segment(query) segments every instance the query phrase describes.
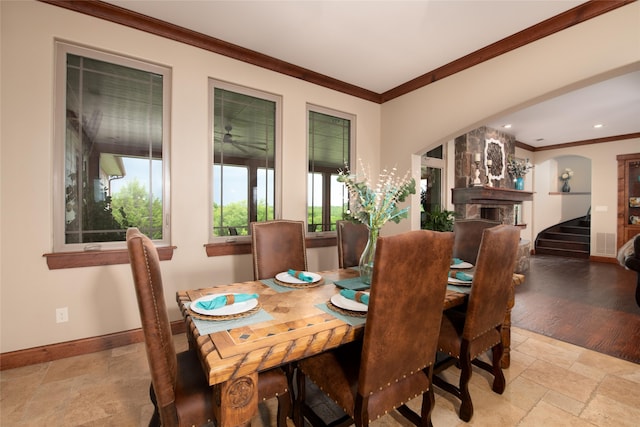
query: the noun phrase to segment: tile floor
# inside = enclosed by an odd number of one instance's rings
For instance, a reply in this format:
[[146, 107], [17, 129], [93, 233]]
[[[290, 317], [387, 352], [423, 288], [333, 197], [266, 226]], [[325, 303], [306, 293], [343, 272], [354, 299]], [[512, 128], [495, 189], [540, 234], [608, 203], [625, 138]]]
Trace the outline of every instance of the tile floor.
[[[512, 338], [512, 365], [505, 372], [507, 387], [503, 395], [491, 393], [489, 375], [475, 369], [470, 388], [476, 412], [468, 425], [479, 426], [637, 426], [640, 419], [640, 365], [604, 355], [514, 327]], [[148, 397], [149, 378], [146, 357], [141, 343], [112, 350], [35, 365], [0, 372], [0, 425], [8, 427], [45, 426], [146, 426], [153, 410]], [[436, 387], [436, 405], [432, 415], [434, 426], [461, 426], [466, 424], [458, 419], [456, 412], [459, 403]], [[275, 400], [263, 406], [252, 423], [254, 427], [275, 425]], [[397, 414], [389, 414], [373, 423], [372, 427], [411, 425]], [[177, 350], [187, 348], [184, 335], [176, 337]], [[455, 378], [458, 371], [453, 367], [446, 371], [447, 379]], [[419, 397], [409, 404], [416, 409], [420, 407]]]

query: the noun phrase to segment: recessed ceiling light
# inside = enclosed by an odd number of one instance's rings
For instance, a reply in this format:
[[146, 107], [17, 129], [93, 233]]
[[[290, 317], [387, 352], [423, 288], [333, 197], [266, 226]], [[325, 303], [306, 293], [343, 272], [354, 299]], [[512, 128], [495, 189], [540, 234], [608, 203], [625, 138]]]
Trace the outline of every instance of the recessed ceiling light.
[[544, 141], [544, 138], [538, 138], [537, 137], [536, 142], [539, 142]]
[[509, 129], [513, 126], [510, 124], [505, 124], [504, 123], [503, 128], [508, 129]]
[[593, 127], [596, 129], [602, 128], [604, 125], [599, 123], [597, 125], [596, 123]]

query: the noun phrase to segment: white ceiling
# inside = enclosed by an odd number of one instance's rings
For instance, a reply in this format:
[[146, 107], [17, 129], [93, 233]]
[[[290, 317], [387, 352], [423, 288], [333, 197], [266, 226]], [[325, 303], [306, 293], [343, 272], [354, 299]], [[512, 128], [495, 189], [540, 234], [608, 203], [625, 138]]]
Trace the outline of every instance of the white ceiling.
[[[414, 0], [286, 1], [264, 0], [245, 1], [107, 0], [112, 4], [220, 39], [375, 92], [381, 93], [585, 2], [574, 0], [553, 1], [547, 0]], [[512, 130], [504, 130], [514, 135], [518, 141], [537, 147], [631, 133], [640, 132], [640, 70], [545, 101], [486, 124], [499, 129], [504, 123], [513, 123]], [[598, 121], [605, 126], [594, 132], [593, 125]]]

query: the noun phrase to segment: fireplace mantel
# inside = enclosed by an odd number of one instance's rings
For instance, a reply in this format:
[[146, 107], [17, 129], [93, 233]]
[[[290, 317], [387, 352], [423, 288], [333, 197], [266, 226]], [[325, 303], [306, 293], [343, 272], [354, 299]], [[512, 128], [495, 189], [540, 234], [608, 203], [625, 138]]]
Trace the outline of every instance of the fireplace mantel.
[[534, 193], [525, 191], [512, 189], [483, 186], [475, 186], [466, 188], [452, 188], [452, 202], [454, 205], [463, 204], [495, 205], [500, 204], [511, 205], [520, 203], [524, 201], [531, 201]]

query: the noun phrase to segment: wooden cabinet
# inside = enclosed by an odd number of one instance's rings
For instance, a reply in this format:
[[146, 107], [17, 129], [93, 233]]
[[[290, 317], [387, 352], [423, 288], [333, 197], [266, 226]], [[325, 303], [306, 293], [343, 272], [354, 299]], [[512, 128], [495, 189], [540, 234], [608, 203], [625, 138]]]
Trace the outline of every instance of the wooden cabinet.
[[617, 227], [617, 247], [618, 249], [626, 242], [632, 238], [637, 234], [640, 234], [640, 153], [617, 156], [618, 166], [618, 204]]

